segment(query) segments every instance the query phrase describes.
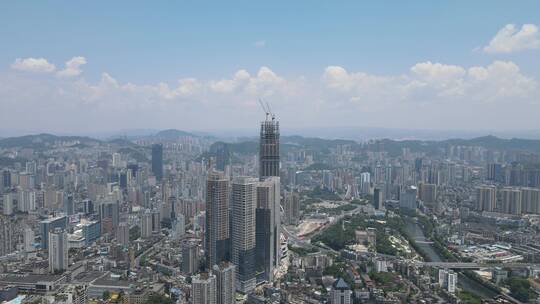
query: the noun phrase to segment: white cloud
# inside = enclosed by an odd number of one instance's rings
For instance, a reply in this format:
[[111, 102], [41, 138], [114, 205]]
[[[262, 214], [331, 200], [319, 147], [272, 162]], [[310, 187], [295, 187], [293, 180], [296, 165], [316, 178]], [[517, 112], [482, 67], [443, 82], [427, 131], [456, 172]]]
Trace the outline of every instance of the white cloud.
[[[83, 127], [91, 124], [103, 129], [117, 128], [187, 126], [191, 129], [221, 127], [233, 128], [256, 124], [262, 115], [257, 100], [261, 97], [266, 98], [284, 125], [290, 126], [323, 124], [353, 125], [357, 124], [396, 125], [428, 122], [447, 127], [453, 127], [460, 115], [469, 115], [469, 126], [488, 124], [508, 113], [523, 113], [524, 117], [514, 122], [524, 127], [537, 124], [532, 113], [540, 112], [539, 92], [536, 80], [524, 74], [516, 64], [510, 61], [495, 61], [487, 65], [470, 67], [427, 61], [414, 64], [402, 73], [378, 75], [364, 71], [350, 71], [340, 66], [327, 66], [320, 77], [304, 78], [289, 78], [264, 65], [255, 71], [240, 69], [227, 78], [202, 80], [183, 76], [173, 83], [163, 82], [136, 84], [124, 79], [117, 79], [105, 71], [97, 82], [89, 82], [83, 77], [31, 77], [24, 73], [0, 72], [0, 120], [8, 124], [24, 124], [37, 126], [65, 123], [67, 116], [73, 125]], [[65, 70], [74, 70], [66, 75], [80, 75], [81, 59], [67, 61]], [[32, 119], [48, 118], [41, 121]], [[21, 59], [18, 65], [24, 65]]]
[[53, 72], [55, 70], [55, 66], [47, 61], [46, 59], [42, 58], [24, 58], [26, 59], [17, 58], [11, 66], [12, 69], [26, 72], [47, 73]]
[[483, 48], [483, 51], [487, 53], [509, 53], [531, 49], [540, 49], [540, 36], [538, 27], [533, 24], [523, 24], [520, 30], [513, 24], [508, 24], [500, 30], [491, 40], [488, 45]]
[[262, 48], [266, 47], [266, 41], [264, 40], [260, 40], [253, 43], [254, 47], [258, 48]]
[[378, 76], [360, 72], [352, 73], [339, 66], [331, 66], [327, 67], [323, 76], [323, 80], [328, 88], [342, 93], [348, 96], [351, 100], [380, 102], [389, 100], [398, 101], [402, 100], [416, 102], [456, 101], [456, 98], [469, 102], [481, 102], [503, 100], [510, 98], [525, 98], [535, 91], [537, 85], [535, 80], [522, 74], [518, 66], [512, 62], [496, 61], [485, 67], [478, 66], [469, 68], [453, 65], [449, 65], [427, 61], [413, 65], [410, 69], [410, 73], [393, 76]]
[[61, 77], [71, 77], [80, 75], [82, 73], [81, 66], [86, 64], [87, 62], [85, 58], [86, 57], [79, 56], [78, 57], [74, 57], [68, 61], [67, 61], [65, 65], [65, 69], [62, 70], [57, 72], [57, 75]]

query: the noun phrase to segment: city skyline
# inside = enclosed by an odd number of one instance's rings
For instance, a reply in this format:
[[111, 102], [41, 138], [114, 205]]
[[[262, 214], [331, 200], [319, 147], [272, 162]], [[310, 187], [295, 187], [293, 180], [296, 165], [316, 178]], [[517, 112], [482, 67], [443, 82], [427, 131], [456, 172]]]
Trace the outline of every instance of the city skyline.
[[[202, 130], [243, 129], [258, 122], [261, 111], [257, 99], [265, 98], [287, 128], [366, 127], [441, 130], [533, 130], [539, 128], [534, 114], [540, 111], [539, 92], [540, 67], [537, 59], [540, 49], [538, 2], [521, 2], [520, 8], [511, 4], [485, 2], [436, 4], [419, 1], [408, 5], [381, 3], [345, 3], [340, 7], [316, 3], [299, 2], [295, 4], [276, 3], [263, 6], [220, 4], [125, 5], [116, 2], [103, 10], [104, 3], [93, 3], [83, 7], [12, 3], [3, 3], [1, 12], [3, 48], [0, 53], [0, 118], [12, 129], [26, 132], [85, 133], [90, 125], [95, 132], [138, 128]], [[13, 18], [24, 13], [32, 17], [31, 22], [24, 18]]]

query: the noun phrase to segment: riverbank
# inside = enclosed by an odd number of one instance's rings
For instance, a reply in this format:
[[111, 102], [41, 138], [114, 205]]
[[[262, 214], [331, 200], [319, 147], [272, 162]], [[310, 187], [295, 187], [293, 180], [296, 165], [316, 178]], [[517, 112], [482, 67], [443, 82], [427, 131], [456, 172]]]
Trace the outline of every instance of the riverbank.
[[[410, 217], [404, 217], [405, 225], [405, 232], [411, 245], [426, 261], [437, 262], [450, 261], [442, 255], [437, 247], [433, 245], [430, 240], [426, 239], [423, 229], [419, 223], [415, 221]], [[484, 299], [491, 299], [500, 293], [493, 290], [490, 285], [489, 287], [479, 281], [474, 279], [467, 275], [461, 270], [459, 274], [458, 284], [460, 288], [471, 293], [479, 296]]]

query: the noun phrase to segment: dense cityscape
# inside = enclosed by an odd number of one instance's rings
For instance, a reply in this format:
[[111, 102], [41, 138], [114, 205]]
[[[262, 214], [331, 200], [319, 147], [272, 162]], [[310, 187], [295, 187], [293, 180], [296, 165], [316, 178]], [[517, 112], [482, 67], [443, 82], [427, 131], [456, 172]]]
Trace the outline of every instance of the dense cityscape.
[[100, 140], [84, 137], [63, 137], [44, 134], [0, 139], [1, 171], [0, 300], [24, 303], [441, 303], [525, 303], [536, 298], [539, 289], [540, 259], [540, 140], [506, 140], [488, 136], [469, 140], [425, 141], [372, 140], [363, 142], [289, 136], [281, 137], [278, 119], [263, 105], [267, 113], [260, 126], [260, 139], [230, 142], [171, 129], [140, 138]]
[[268, 1], [21, 1], [5, 0], [0, 2], [0, 304], [540, 304], [540, 0], [503, 1], [278, 0]]

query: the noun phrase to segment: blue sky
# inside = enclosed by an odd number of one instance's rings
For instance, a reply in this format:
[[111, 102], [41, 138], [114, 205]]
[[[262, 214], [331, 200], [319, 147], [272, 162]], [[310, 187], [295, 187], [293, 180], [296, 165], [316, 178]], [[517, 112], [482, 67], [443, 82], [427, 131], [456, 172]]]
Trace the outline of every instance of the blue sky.
[[[11, 121], [13, 116], [4, 113], [14, 111], [36, 117], [44, 111], [55, 119], [34, 124], [35, 119], [29, 119], [24, 128], [31, 130], [44, 129], [53, 131], [73, 127], [74, 121], [109, 121], [116, 116], [106, 113], [108, 105], [120, 101], [108, 110], [146, 117], [144, 125], [138, 120], [119, 118], [113, 123], [99, 124], [104, 129], [145, 127], [154, 128], [215, 129], [225, 122], [223, 113], [236, 118], [230, 127], [242, 128], [241, 122], [251, 123], [257, 121], [256, 98], [263, 96], [273, 103], [276, 111], [289, 126], [300, 127], [324, 125], [414, 127], [436, 129], [464, 129], [485, 128], [526, 129], [540, 127], [538, 122], [524, 122], [533, 110], [538, 110], [538, 82], [540, 78], [540, 50], [535, 43], [539, 33], [532, 33], [522, 45], [514, 44], [509, 51], [490, 51], [485, 48], [501, 29], [513, 23], [516, 34], [525, 25], [540, 26], [540, 1], [345, 1], [341, 2], [321, 1], [228, 1], [201, 2], [96, 1], [82, 2], [2, 1], [0, 5], [0, 78], [6, 85], [0, 88], [0, 119]], [[496, 61], [514, 64], [500, 67], [519, 71], [514, 79], [523, 76], [523, 81], [510, 85], [506, 91], [518, 92], [495, 98], [487, 93], [509, 80], [499, 78], [478, 88], [476, 82], [463, 89], [460, 84], [467, 81], [470, 67], [488, 67]], [[434, 84], [423, 78], [426, 89], [402, 94], [403, 86], [417, 85], [416, 76], [410, 75], [413, 65], [427, 62], [449, 66], [459, 66], [467, 72], [454, 71], [452, 83]], [[249, 72], [251, 87], [237, 85], [224, 96], [209, 88], [217, 81], [230, 79], [241, 69]], [[48, 70], [49, 75], [33, 75], [28, 67], [14, 65], [15, 61], [29, 58], [42, 59], [55, 67]], [[71, 78], [51, 76], [64, 68], [65, 62], [75, 57], [84, 57], [84, 62]], [[328, 67], [341, 67], [350, 74], [346, 85], [328, 82]], [[503, 120], [508, 107], [514, 116], [524, 115], [522, 119], [495, 125], [488, 124], [494, 119]], [[453, 115], [464, 115], [461, 124], [437, 114], [454, 108]], [[104, 73], [111, 77], [120, 89], [105, 91]], [[189, 86], [199, 91], [193, 94], [181, 83], [176, 91], [171, 93], [181, 79], [190, 79]], [[270, 85], [267, 78], [253, 79], [266, 66], [271, 72]], [[517, 101], [524, 103], [522, 113], [509, 104]], [[409, 117], [412, 122], [403, 122], [397, 110]], [[455, 109], [465, 106], [474, 112], [467, 114]], [[211, 120], [207, 124], [199, 118], [205, 112]], [[136, 97], [126, 84], [137, 85]], [[170, 87], [165, 93], [158, 87], [159, 82]], [[490, 119], [477, 119], [488, 110]], [[453, 86], [452, 98], [448, 98], [448, 86]], [[480, 97], [469, 94], [486, 89]], [[17, 95], [20, 90], [27, 91], [24, 98]], [[150, 116], [146, 112], [152, 108], [158, 111]], [[405, 101], [396, 105], [391, 103], [392, 99]], [[81, 111], [85, 107], [92, 107], [93, 111]], [[40, 86], [32, 97], [30, 92]], [[209, 109], [217, 109], [215, 113], [208, 113]], [[91, 98], [85, 91], [93, 91]], [[72, 106], [79, 101], [83, 106]]]

